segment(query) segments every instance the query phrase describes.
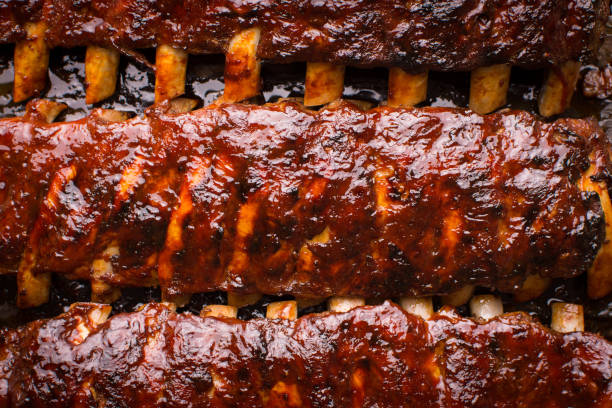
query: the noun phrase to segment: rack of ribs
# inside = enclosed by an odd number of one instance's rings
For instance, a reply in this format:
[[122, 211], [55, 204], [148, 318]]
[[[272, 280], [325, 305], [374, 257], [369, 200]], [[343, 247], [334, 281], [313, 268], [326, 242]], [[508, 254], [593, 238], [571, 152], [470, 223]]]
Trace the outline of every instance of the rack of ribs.
[[136, 0], [75, 2], [66, 0], [36, 0], [28, 2], [6, 0], [0, 10], [0, 42], [16, 42], [14, 101], [22, 101], [39, 93], [45, 86], [49, 50], [54, 47], [88, 46], [86, 60], [87, 103], [94, 103], [114, 94], [120, 52], [135, 57], [137, 48], [156, 47], [156, 102], [171, 99], [184, 93], [188, 53], [226, 53], [225, 90], [220, 102], [237, 102], [259, 94], [260, 60], [282, 62], [307, 61], [304, 103], [308, 106], [323, 105], [343, 96], [344, 66], [389, 67], [388, 106], [412, 106], [426, 100], [428, 71], [471, 71], [470, 108], [479, 113], [489, 113], [504, 105], [512, 66], [550, 69], [539, 99], [539, 112], [546, 117], [563, 112], [569, 104], [579, 75], [580, 63], [592, 59], [600, 45], [609, 9], [609, 0], [574, 0], [408, 1], [359, 0], [350, 2], [290, 1], [148, 1]]
[[588, 271], [589, 295], [600, 298], [612, 290], [610, 144], [594, 120], [561, 119], [547, 124], [522, 111], [509, 111], [483, 116], [465, 110], [444, 108], [376, 108], [365, 111], [345, 101], [314, 112], [290, 101], [267, 105], [216, 105], [185, 113], [172, 113], [177, 105], [161, 103], [140, 118], [109, 117], [102, 110], [75, 122], [47, 123], [58, 111], [58, 104], [43, 100], [31, 104], [25, 117], [0, 120], [1, 173], [0, 262], [5, 272], [18, 274], [19, 304], [25, 308], [47, 302], [50, 272], [91, 281], [94, 301], [116, 300], [119, 286], [160, 286], [168, 302], [198, 292], [223, 290], [238, 294], [285, 294], [307, 298], [350, 295], [382, 298], [447, 294], [479, 285], [532, 298], [543, 291], [551, 277], [572, 277]]
[[[483, 311], [474, 307], [476, 318], [464, 318], [446, 307], [429, 316], [403, 310], [392, 302], [308, 315], [296, 319], [295, 302], [287, 301], [268, 305], [267, 319], [237, 320], [228, 306], [212, 305], [203, 309], [200, 316], [176, 312], [168, 304], [148, 304], [135, 312], [116, 315], [108, 319], [110, 306], [77, 303], [64, 315], [45, 321], [37, 321], [17, 329], [1, 329], [0, 334], [0, 406], [93, 407], [127, 406], [168, 407], [302, 407], [321, 406], [356, 407], [369, 406], [402, 407], [406, 406], [445, 407], [539, 406], [609, 407], [612, 400], [612, 345], [597, 335], [576, 331], [569, 333], [562, 326], [549, 330], [522, 312], [488, 316], [478, 315]], [[575, 305], [559, 304], [552, 316], [566, 323], [574, 318]]]

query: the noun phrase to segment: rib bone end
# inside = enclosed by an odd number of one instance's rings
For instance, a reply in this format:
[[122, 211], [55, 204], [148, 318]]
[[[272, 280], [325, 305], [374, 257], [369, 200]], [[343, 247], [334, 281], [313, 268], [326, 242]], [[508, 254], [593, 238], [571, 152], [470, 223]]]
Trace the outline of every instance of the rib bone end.
[[233, 318], [237, 318], [237, 308], [232, 306], [222, 305], [210, 305], [205, 307], [201, 310], [200, 315], [202, 317], [216, 317]]
[[333, 297], [329, 299], [328, 307], [329, 306], [329, 311], [341, 313], [347, 312], [354, 308], [365, 305], [365, 299], [360, 297]]
[[338, 66], [326, 63], [319, 63], [309, 62], [307, 64], [305, 86], [304, 106], [317, 106], [329, 103], [342, 97], [344, 82], [344, 78], [345, 66]]
[[226, 57], [226, 62], [224, 76], [225, 87], [223, 95], [219, 102], [227, 102], [225, 103], [239, 102], [255, 96], [259, 93], [260, 83], [260, 62], [257, 58], [257, 49], [261, 34], [259, 28], [253, 28], [243, 31], [235, 35], [231, 40]]
[[155, 103], [159, 103], [171, 99], [175, 98], [185, 93], [185, 84], [188, 55], [185, 51], [163, 44], [157, 48], [156, 57], [156, 72], [155, 95]]
[[475, 69], [471, 75], [470, 96], [469, 105], [470, 109], [480, 114], [486, 114], [492, 112], [506, 104], [507, 94], [510, 80], [511, 66], [504, 64]]
[[443, 304], [452, 306], [457, 307], [465, 304], [469, 301], [473, 294], [475, 289], [475, 285], [467, 285], [454, 292], [449, 293], [448, 295], [442, 296], [441, 300]]
[[580, 305], [568, 303], [558, 302], [552, 304], [552, 311], [551, 328], [556, 331], [564, 333], [579, 331], [584, 331], [584, 318], [583, 307]]
[[474, 317], [485, 320], [488, 320], [500, 315], [503, 313], [503, 306], [500, 298], [492, 295], [479, 295], [473, 297], [470, 301], [470, 309]]
[[13, 98], [15, 103], [19, 103], [37, 95], [44, 90], [47, 80], [47, 74], [50, 52], [45, 40], [46, 25], [41, 22], [35, 23], [25, 23], [25, 29], [28, 37], [24, 40], [17, 42], [14, 52], [14, 81]]
[[411, 107], [425, 101], [427, 96], [428, 72], [416, 74], [410, 74], [399, 68], [394, 68], [389, 69], [388, 94], [388, 106], [393, 107]]
[[419, 316], [424, 319], [428, 319], [432, 316], [434, 312], [432, 298], [430, 297], [404, 297], [400, 299], [400, 305], [403, 309], [412, 314]]
[[267, 308], [266, 317], [270, 319], [280, 319], [295, 320], [297, 317], [298, 310], [296, 301], [280, 301], [278, 302], [274, 302], [269, 304]]
[[546, 117], [556, 115], [565, 111], [569, 106], [579, 77], [580, 63], [575, 61], [569, 61], [558, 67], [554, 67], [550, 69], [546, 80], [538, 101], [539, 111], [541, 115]]
[[65, 104], [45, 99], [37, 99], [31, 101], [27, 104], [25, 118], [31, 121], [36, 121], [46, 123], [52, 123], [62, 111], [68, 107]]
[[119, 64], [119, 53], [114, 50], [96, 46], [88, 46], [86, 51], [85, 64], [86, 86], [86, 104], [93, 104], [101, 101], [113, 95], [115, 91]]
[[536, 298], [543, 294], [549, 286], [551, 282], [551, 278], [546, 278], [536, 274], [528, 275], [520, 289], [515, 293], [514, 297], [517, 302], [525, 302]]
[[227, 301], [228, 305], [233, 306], [239, 308], [257, 303], [261, 299], [262, 295], [260, 294], [250, 294], [244, 295], [231, 292], [228, 292], [227, 297]]

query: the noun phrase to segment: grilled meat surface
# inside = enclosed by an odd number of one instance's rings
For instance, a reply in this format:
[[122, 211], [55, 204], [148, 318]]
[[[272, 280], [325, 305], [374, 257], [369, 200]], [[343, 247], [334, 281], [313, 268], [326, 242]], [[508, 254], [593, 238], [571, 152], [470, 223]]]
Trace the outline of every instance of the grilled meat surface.
[[435, 407], [609, 407], [612, 400], [612, 345], [596, 335], [585, 333], [564, 334], [552, 332], [522, 313], [508, 314], [480, 323], [446, 310], [425, 321], [388, 302], [381, 305], [361, 307], [342, 314], [330, 313], [308, 315], [295, 321], [258, 319], [248, 321], [177, 314], [160, 304], [150, 304], [137, 312], [117, 315], [98, 326], [91, 317], [104, 306], [79, 303], [63, 316], [46, 321], [38, 321], [19, 329], [0, 331], [0, 406], [91, 407], [226, 407], [399, 407], [412, 406]]
[[29, 116], [0, 121], [0, 204], [0, 263], [6, 272], [15, 272], [24, 258], [31, 261], [33, 273], [52, 272], [124, 286], [160, 285], [167, 295], [226, 290], [241, 293], [263, 293], [315, 297], [345, 294], [385, 298], [402, 295], [447, 293], [470, 283], [513, 292], [529, 274], [567, 278], [588, 271], [605, 238], [604, 213], [597, 193], [580, 190], [578, 181], [588, 169], [594, 181], [610, 181], [609, 143], [595, 121], [563, 119], [549, 125], [524, 112], [510, 111], [484, 116], [467, 111], [444, 108], [402, 109], [380, 108], [364, 111], [347, 102], [317, 111], [310, 111], [292, 103], [212, 106], [187, 114], [165, 114], [162, 106], [141, 117], [118, 123], [107, 123], [93, 115], [75, 122], [43, 124]]
[[593, 69], [590, 69], [584, 78], [583, 85], [583, 92], [586, 97], [596, 97], [602, 99], [609, 98], [612, 94], [612, 65], [609, 64], [605, 66]]
[[358, 66], [399, 66], [411, 71], [434, 70], [469, 70], [482, 66], [503, 63], [533, 68], [555, 65], [568, 60], [590, 59], [599, 46], [609, 8], [609, 0], [513, 0], [405, 1], [395, 0], [317, 1], [311, 0], [277, 1], [207, 1], [93, 0], [76, 2], [65, 0], [36, 0], [30, 1], [6, 0], [0, 3], [0, 42], [14, 42], [25, 37], [24, 24], [29, 21], [43, 21], [48, 25], [47, 40], [50, 45], [70, 47], [94, 44], [121, 49], [132, 49], [167, 44], [196, 53], [221, 53], [225, 51], [231, 38], [240, 31], [252, 27], [261, 27], [262, 35], [258, 50], [259, 57], [277, 62], [316, 61]]

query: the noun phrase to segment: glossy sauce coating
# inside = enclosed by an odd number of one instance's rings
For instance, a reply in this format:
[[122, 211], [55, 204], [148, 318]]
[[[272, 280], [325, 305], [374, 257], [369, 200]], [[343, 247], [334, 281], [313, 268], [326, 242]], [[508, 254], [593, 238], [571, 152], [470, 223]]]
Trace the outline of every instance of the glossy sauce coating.
[[[46, 125], [29, 118], [0, 121], [1, 174], [0, 263], [6, 272], [16, 271], [24, 252], [36, 256], [35, 273], [54, 272], [85, 279], [97, 279], [121, 286], [160, 285], [167, 295], [223, 290], [315, 297], [337, 295], [393, 297], [410, 294], [447, 293], [471, 283], [513, 292], [529, 274], [568, 278], [587, 271], [604, 240], [603, 213], [597, 194], [580, 190], [576, 182], [591, 165], [595, 179], [610, 183], [609, 143], [594, 121], [564, 119], [548, 125], [521, 111], [482, 116], [466, 111], [442, 108], [406, 109], [377, 108], [366, 112], [346, 103], [316, 112], [288, 103], [262, 106], [226, 105], [179, 115], [165, 115], [162, 108], [122, 123], [105, 123], [93, 115], [75, 122]], [[105, 261], [102, 273], [91, 265]]]
[[585, 76], [583, 83], [583, 92], [586, 97], [596, 97], [602, 99], [609, 98], [612, 94], [612, 65], [609, 64], [605, 66], [589, 70]]
[[567, 60], [588, 59], [599, 46], [609, 8], [609, 0], [579, 0], [477, 0], [443, 1], [361, 0], [356, 1], [274, 0], [258, 1], [236, 0], [195, 1], [128, 0], [100, 1], [36, 0], [24, 3], [16, 0], [0, 2], [0, 41], [13, 42], [24, 37], [23, 22], [43, 19], [48, 27], [47, 40], [51, 46], [81, 46], [91, 44], [129, 49], [167, 44], [196, 53], [223, 53], [232, 37], [240, 31], [255, 26], [263, 30], [258, 52], [260, 58], [279, 62], [314, 61], [367, 67], [376, 66], [399, 66], [411, 71], [434, 70], [470, 70], [477, 67], [503, 63], [534, 68], [558, 64]]
[[328, 313], [309, 315], [294, 321], [258, 319], [247, 321], [177, 314], [160, 304], [149, 304], [139, 312], [117, 315], [99, 326], [92, 325], [89, 316], [100, 305], [78, 304], [62, 316], [46, 321], [38, 321], [16, 330], [3, 330], [0, 342], [0, 406], [93, 407], [105, 406], [146, 407], [376, 407], [422, 406], [427, 407], [608, 407], [612, 401], [612, 345], [596, 335], [585, 333], [560, 334], [552, 332], [522, 313], [509, 314], [479, 323], [446, 310], [426, 321], [387, 302], [382, 305], [361, 307], [342, 314]]

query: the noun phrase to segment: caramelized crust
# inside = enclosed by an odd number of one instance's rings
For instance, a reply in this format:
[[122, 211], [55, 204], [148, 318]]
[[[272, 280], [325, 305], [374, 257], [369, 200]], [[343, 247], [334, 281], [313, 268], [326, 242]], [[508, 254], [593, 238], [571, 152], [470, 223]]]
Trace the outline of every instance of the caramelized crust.
[[609, 64], [605, 66], [593, 69], [590, 69], [585, 76], [583, 84], [583, 92], [586, 97], [596, 97], [602, 99], [609, 98], [612, 94], [612, 65]]
[[291, 1], [269, 0], [256, 2], [243, 0], [202, 1], [94, 0], [76, 2], [67, 0], [35, 0], [25, 3], [15, 0], [7, 0], [0, 9], [0, 41], [13, 42], [24, 37], [24, 22], [42, 18], [49, 26], [47, 38], [50, 46], [80, 46], [93, 44], [111, 48], [130, 49], [155, 46], [165, 44], [194, 53], [225, 53], [232, 37], [240, 31], [253, 27], [261, 28], [261, 39], [258, 49], [259, 58], [280, 62], [303, 61], [362, 66], [397, 66], [409, 71], [438, 70], [471, 70], [478, 67], [500, 64], [540, 67], [571, 60], [588, 59], [599, 46], [609, 8], [607, 0], [565, 0], [415, 1], [393, 0], [320, 1], [310, 0]]
[[17, 330], [3, 330], [0, 342], [0, 406], [157, 407], [400, 407], [411, 406], [434, 407], [608, 407], [612, 398], [612, 345], [596, 335], [585, 333], [564, 334], [552, 332], [522, 313], [507, 314], [480, 324], [447, 311], [426, 321], [403, 311], [391, 302], [378, 306], [360, 307], [345, 313], [327, 313], [306, 316], [295, 321], [259, 319], [247, 321], [175, 313], [162, 305], [149, 304], [138, 312], [118, 315], [96, 327], [87, 324], [87, 313], [98, 305], [80, 304], [59, 318], [36, 322]]
[[514, 292], [528, 275], [571, 277], [587, 271], [605, 239], [604, 214], [597, 192], [583, 191], [577, 183], [587, 170], [594, 181], [610, 186], [609, 144], [595, 121], [564, 119], [548, 125], [526, 113], [510, 111], [486, 116], [445, 108], [403, 109], [379, 108], [363, 111], [346, 102], [314, 113], [290, 102], [267, 106], [221, 105], [185, 114], [164, 114], [160, 108], [144, 117], [113, 124], [93, 115], [76, 122], [49, 124], [23, 119], [0, 120], [0, 177], [0, 264], [8, 271], [15, 271], [24, 252], [35, 261], [31, 273], [54, 272], [121, 286], [161, 285], [166, 296], [221, 290], [239, 293], [289, 294], [305, 297], [344, 295], [376, 297], [448, 293], [471, 283]]

